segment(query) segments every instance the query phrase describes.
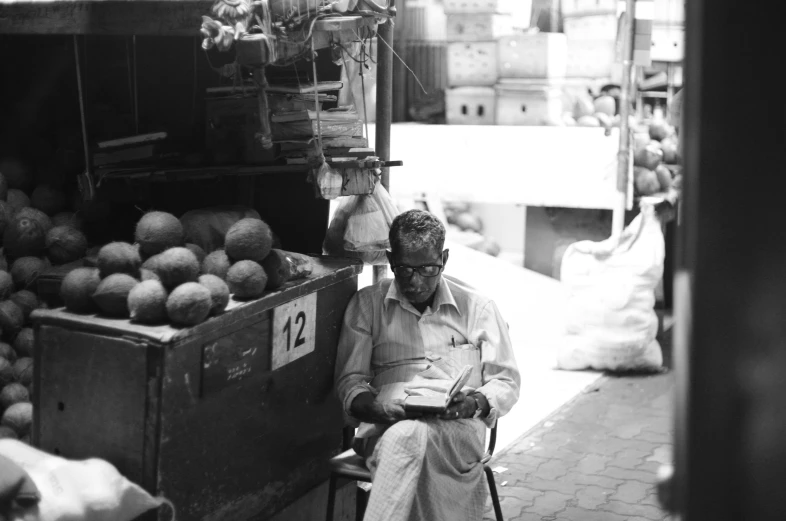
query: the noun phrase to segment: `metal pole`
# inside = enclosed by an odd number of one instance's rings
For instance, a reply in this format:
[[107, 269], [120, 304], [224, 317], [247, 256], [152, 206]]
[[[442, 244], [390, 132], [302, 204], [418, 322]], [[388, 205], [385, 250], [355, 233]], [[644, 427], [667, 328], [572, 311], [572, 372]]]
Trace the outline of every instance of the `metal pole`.
[[[393, 55], [394, 36], [393, 23], [394, 18], [393, 18], [378, 26], [377, 59], [377, 94], [375, 132], [375, 151], [377, 156], [384, 161], [390, 160], [390, 146], [392, 111]], [[382, 265], [373, 267], [373, 283], [387, 278], [387, 266]], [[384, 189], [389, 189], [389, 168], [382, 168], [381, 182]], [[388, 11], [391, 15], [395, 15], [394, 1], [391, 0]]]
[[631, 142], [629, 118], [632, 113], [632, 91], [635, 86], [632, 76], [634, 69], [633, 61], [635, 30], [635, 0], [626, 0], [626, 8], [625, 15], [627, 23], [623, 25], [625, 32], [622, 36], [623, 50], [623, 68], [620, 98], [620, 144], [618, 153], [617, 176], [617, 194], [612, 220], [612, 237], [618, 239], [624, 227], [625, 212], [627, 207], [627, 196], [629, 180], [629, 173], [631, 152], [630, 148]]

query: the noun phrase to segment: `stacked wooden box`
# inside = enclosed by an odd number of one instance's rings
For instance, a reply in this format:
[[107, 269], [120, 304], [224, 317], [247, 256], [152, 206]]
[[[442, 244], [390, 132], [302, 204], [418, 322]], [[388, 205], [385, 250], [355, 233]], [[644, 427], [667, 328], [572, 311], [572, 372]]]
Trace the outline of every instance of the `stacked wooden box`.
[[565, 35], [561, 33], [521, 33], [500, 38], [498, 45], [498, 52], [500, 79], [495, 88], [497, 98], [496, 123], [500, 125], [525, 125], [532, 126], [561, 124], [563, 110], [567, 109], [563, 90], [566, 72], [567, 44]]
[[563, 29], [567, 39], [567, 64], [566, 77], [571, 78], [609, 78], [613, 83], [621, 82], [621, 65], [615, 62], [615, 48], [618, 29], [618, 0], [561, 0], [561, 8], [563, 16]]
[[448, 124], [467, 124], [484, 125], [495, 124], [496, 96], [494, 87], [499, 77], [497, 41], [501, 36], [513, 33], [510, 3], [508, 0], [444, 0], [444, 7], [447, 18], [448, 54], [448, 88], [446, 92], [446, 119]]

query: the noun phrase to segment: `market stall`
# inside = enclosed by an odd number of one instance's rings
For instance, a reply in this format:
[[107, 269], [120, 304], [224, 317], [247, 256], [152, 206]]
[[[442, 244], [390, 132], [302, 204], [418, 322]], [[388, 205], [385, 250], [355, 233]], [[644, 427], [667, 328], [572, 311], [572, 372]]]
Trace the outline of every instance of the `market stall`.
[[[0, 4], [0, 57], [24, 79], [3, 85], [2, 99], [18, 99], [12, 122], [0, 127], [0, 173], [9, 195], [1, 197], [5, 269], [9, 280], [1, 304], [14, 316], [3, 324], [3, 376], [28, 394], [14, 398], [25, 419], [3, 421], [16, 428], [3, 433], [67, 458], [101, 457], [151, 493], [171, 498], [181, 519], [281, 519], [321, 516], [328, 458], [343, 447], [343, 416], [331, 386], [341, 312], [356, 288], [362, 261], [321, 256], [330, 200], [342, 195], [370, 194], [378, 184], [387, 185], [387, 168], [401, 164], [389, 158], [390, 52], [378, 48], [376, 120], [383, 129], [372, 146], [365, 126], [364, 68], [372, 41], [392, 43], [390, 28], [396, 9], [371, 2], [282, 1], [218, 2], [9, 2]], [[354, 512], [354, 488], [347, 486], [337, 508]]]

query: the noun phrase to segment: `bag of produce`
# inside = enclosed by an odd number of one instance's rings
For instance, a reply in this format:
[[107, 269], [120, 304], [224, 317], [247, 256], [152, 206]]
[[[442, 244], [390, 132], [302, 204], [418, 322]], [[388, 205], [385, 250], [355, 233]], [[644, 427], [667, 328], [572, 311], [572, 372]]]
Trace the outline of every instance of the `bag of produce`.
[[399, 212], [386, 189], [379, 182], [371, 195], [352, 195], [341, 198], [325, 237], [323, 248], [326, 254], [360, 259], [369, 264], [383, 265], [387, 263], [385, 252], [390, 246], [388, 236], [392, 221]]
[[658, 329], [658, 319], [654, 309], [656, 288], [663, 274], [665, 248], [661, 225], [651, 204], [643, 204], [640, 213], [623, 232], [618, 243], [612, 239], [600, 242], [586, 241], [577, 242], [568, 247], [562, 260], [561, 279], [568, 291], [568, 305], [566, 311], [566, 329], [559, 348], [557, 366], [562, 369], [575, 370], [589, 369], [618, 371], [655, 370], [662, 366], [662, 352], [656, 337]]
[[123, 477], [114, 466], [101, 459], [69, 460], [43, 452], [17, 440], [3, 438], [0, 442], [0, 455], [9, 459], [25, 471], [38, 489], [39, 498], [38, 503], [18, 502], [12, 506], [10, 519], [22, 519], [32, 521], [130, 521], [143, 513], [166, 504], [175, 509], [165, 498], [154, 498], [140, 487]]

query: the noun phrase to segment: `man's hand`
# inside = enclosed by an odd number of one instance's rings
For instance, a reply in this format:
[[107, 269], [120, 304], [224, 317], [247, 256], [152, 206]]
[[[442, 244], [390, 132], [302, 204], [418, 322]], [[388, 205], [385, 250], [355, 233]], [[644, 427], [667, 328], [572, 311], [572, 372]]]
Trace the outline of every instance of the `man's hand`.
[[364, 392], [356, 397], [351, 404], [351, 412], [354, 417], [361, 421], [368, 423], [393, 424], [401, 420], [406, 419], [406, 414], [402, 400], [382, 401], [376, 400], [373, 394]]
[[452, 420], [469, 418], [473, 418], [474, 414], [478, 407], [478, 403], [474, 397], [465, 395], [463, 392], [459, 392], [453, 399], [446, 412], [438, 416], [440, 419], [447, 420]]

